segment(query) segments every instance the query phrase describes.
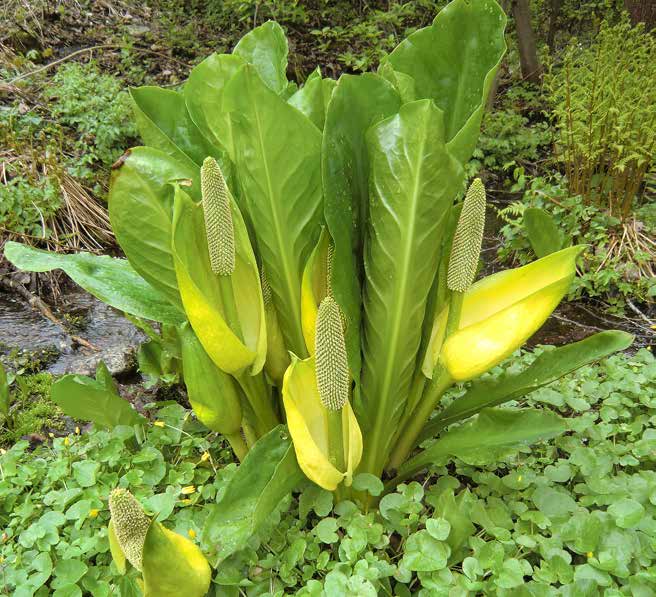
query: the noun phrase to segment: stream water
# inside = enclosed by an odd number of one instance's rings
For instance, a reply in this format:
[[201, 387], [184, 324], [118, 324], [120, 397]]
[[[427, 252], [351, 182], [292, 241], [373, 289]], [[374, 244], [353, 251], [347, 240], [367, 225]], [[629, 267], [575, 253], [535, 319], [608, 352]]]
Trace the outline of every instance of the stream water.
[[45, 351], [57, 353], [56, 359], [50, 363], [46, 370], [54, 374], [75, 373], [92, 375], [99, 360], [103, 360], [113, 375], [127, 374], [134, 369], [136, 348], [145, 338], [144, 334], [118, 312], [81, 290], [63, 296], [63, 303], [67, 306], [66, 312], [82, 320], [81, 329], [75, 333], [89, 342], [96, 350], [74, 345], [70, 337], [58, 326], [42, 316], [39, 312], [32, 309], [16, 296], [0, 292], [0, 348], [3, 352], [15, 349], [28, 352]]

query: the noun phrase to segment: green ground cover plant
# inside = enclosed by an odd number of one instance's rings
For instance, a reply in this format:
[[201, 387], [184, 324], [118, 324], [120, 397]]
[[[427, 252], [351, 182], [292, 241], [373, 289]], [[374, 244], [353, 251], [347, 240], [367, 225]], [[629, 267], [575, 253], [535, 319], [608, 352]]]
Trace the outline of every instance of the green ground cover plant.
[[[656, 414], [656, 361], [648, 350], [631, 355], [611, 357], [530, 394], [523, 401], [532, 406], [553, 410], [567, 418], [569, 433], [548, 442], [434, 464], [428, 477], [405, 482], [382, 499], [379, 510], [367, 512], [349, 500], [336, 504], [332, 494], [308, 483], [283, 501], [245, 548], [224, 562], [215, 580], [216, 596], [343, 595], [465, 595], [475, 593], [505, 595], [651, 595], [656, 589], [653, 538], [656, 533], [653, 418]], [[238, 469], [228, 444], [200, 424], [188, 410], [174, 403], [147, 406], [143, 443], [138, 443], [131, 428], [123, 426], [70, 434], [32, 449], [22, 440], [0, 454], [0, 561], [1, 595], [139, 595], [136, 571], [122, 576], [112, 561], [107, 533], [109, 492], [117, 485], [130, 490], [147, 510], [167, 527], [198, 543], [210, 506], [227, 490]], [[487, 377], [498, 378], [506, 368], [520, 369], [536, 357], [532, 353], [495, 368]], [[366, 477], [357, 481], [367, 490], [378, 494], [381, 485]], [[462, 389], [455, 389], [448, 397], [456, 400]]]

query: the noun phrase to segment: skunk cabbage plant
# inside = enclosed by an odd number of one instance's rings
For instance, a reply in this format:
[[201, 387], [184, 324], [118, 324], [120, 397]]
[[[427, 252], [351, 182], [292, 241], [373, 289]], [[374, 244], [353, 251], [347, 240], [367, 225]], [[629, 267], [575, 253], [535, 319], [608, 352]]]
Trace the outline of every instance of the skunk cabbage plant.
[[[385, 479], [387, 488], [444, 458], [552, 437], [567, 428], [555, 412], [499, 406], [630, 344], [630, 335], [610, 331], [541, 354], [527, 370], [508, 374], [496, 384], [481, 376], [514, 353], [544, 322], [566, 294], [576, 272], [577, 246], [552, 252], [533, 263], [476, 280], [487, 204], [482, 181], [465, 181], [465, 166], [475, 148], [486, 99], [504, 52], [505, 14], [494, 0], [452, 0], [429, 26], [412, 34], [382, 60], [377, 72], [326, 80], [317, 69], [301, 86], [287, 78], [287, 42], [280, 26], [270, 21], [248, 33], [229, 54], [213, 54], [194, 68], [181, 91], [148, 87], [132, 90], [136, 119], [144, 145], [128, 150], [113, 168], [109, 200], [110, 221], [126, 260], [82, 254], [54, 255], [13, 243], [6, 244], [6, 255], [17, 267], [38, 272], [60, 267], [92, 294], [134, 317], [176, 330], [184, 380], [197, 419], [229, 440], [242, 464], [207, 520], [201, 542], [213, 565], [244, 546], [279, 502], [306, 478], [341, 498], [376, 504], [353, 481], [363, 473]], [[207, 574], [200, 555], [162, 528], [144, 524], [143, 560], [145, 587], [159, 580], [147, 571], [180, 551], [179, 567], [188, 572], [190, 586], [204, 588]], [[81, 377], [63, 378], [54, 389], [68, 413], [79, 416], [71, 388], [85, 383]], [[93, 380], [97, 408], [116, 409], [116, 390]], [[445, 405], [444, 392], [462, 382], [471, 382], [460, 397]], [[144, 419], [121, 417], [139, 428]], [[66, 400], [57, 388], [67, 383]], [[149, 545], [161, 555], [148, 557]]]

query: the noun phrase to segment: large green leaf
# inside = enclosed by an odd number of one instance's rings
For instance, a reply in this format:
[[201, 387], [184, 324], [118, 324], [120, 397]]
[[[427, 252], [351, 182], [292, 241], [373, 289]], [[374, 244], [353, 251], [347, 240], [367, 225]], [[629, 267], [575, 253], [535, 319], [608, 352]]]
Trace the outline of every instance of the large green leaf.
[[254, 227], [257, 245], [273, 295], [273, 301], [279, 316], [287, 348], [301, 356], [306, 354], [300, 319], [300, 294], [303, 265], [319, 235], [322, 202], [320, 165], [321, 135], [318, 129], [300, 112], [264, 85], [253, 67], [246, 64], [230, 81], [225, 91], [224, 106], [231, 116], [235, 140], [237, 169], [243, 193], [243, 204]]
[[525, 229], [532, 248], [537, 257], [541, 258], [558, 251], [563, 248], [564, 240], [562, 231], [548, 212], [540, 208], [528, 208], [524, 210], [523, 219], [523, 225]]
[[436, 17], [432, 25], [416, 32], [400, 43], [382, 62], [391, 64], [395, 71], [406, 74], [414, 79], [415, 98], [432, 98], [444, 112], [446, 141], [450, 141], [453, 154], [464, 164], [468, 160], [475, 147], [486, 100], [497, 69], [505, 50], [504, 29], [506, 21], [505, 13], [494, 0], [452, 0]]
[[176, 305], [181, 306], [171, 251], [171, 233], [173, 187], [169, 182], [193, 178], [198, 185], [199, 170], [177, 161], [162, 151], [148, 147], [137, 147], [128, 152], [117, 169], [113, 171], [108, 201], [112, 230], [133, 268], [148, 282]]
[[344, 75], [340, 78], [329, 103], [324, 129], [322, 152], [322, 177], [324, 197], [324, 216], [334, 244], [334, 261], [340, 265], [332, 270], [332, 288], [335, 299], [339, 304], [347, 320], [346, 339], [350, 370], [358, 383], [361, 365], [360, 346], [361, 298], [360, 281], [362, 273], [360, 268], [364, 235], [363, 231], [369, 202], [369, 161], [365, 137], [366, 131], [373, 125], [397, 112], [400, 106], [400, 99], [390, 84], [374, 74], [365, 74], [360, 76]]
[[310, 119], [319, 129], [323, 129], [325, 121], [327, 109], [334, 89], [336, 85], [336, 80], [329, 78], [322, 78], [318, 68], [310, 74], [310, 75], [301, 89], [300, 89], [289, 98], [288, 102], [295, 107]]
[[421, 439], [432, 437], [441, 429], [453, 423], [471, 416], [484, 408], [496, 406], [508, 401], [517, 399], [572, 372], [581, 367], [599, 360], [629, 347], [634, 339], [633, 335], [621, 331], [611, 330], [595, 334], [581, 341], [556, 348], [548, 347], [535, 360], [531, 365], [521, 372], [506, 374], [494, 379], [485, 379], [474, 382], [468, 391], [454, 402], [427, 425], [421, 435]]
[[535, 409], [524, 409], [516, 410], [497, 408], [486, 408], [481, 411], [476, 419], [448, 431], [427, 449], [405, 463], [399, 470], [399, 478], [406, 478], [433, 463], [441, 463], [446, 457], [453, 456], [464, 458], [486, 454], [495, 449], [530, 443], [554, 437], [566, 431], [567, 427], [565, 420], [556, 414], [547, 410]]
[[134, 271], [127, 260], [95, 255], [88, 253], [67, 254], [51, 253], [13, 242], [7, 242], [5, 246], [5, 257], [18, 268], [26, 271], [43, 272], [61, 268], [76, 283], [97, 298], [115, 308], [141, 318], [167, 323], [177, 324], [183, 322], [185, 318], [183, 312], [171, 303]]
[[192, 119], [201, 132], [217, 146], [225, 150], [230, 159], [234, 161], [234, 148], [231, 124], [229, 116], [223, 109], [223, 92], [228, 81], [244, 63], [243, 59], [237, 55], [215, 53], [211, 55], [196, 66], [191, 72], [188, 80], [184, 88], [184, 94], [187, 108]]
[[462, 182], [462, 168], [450, 155], [445, 146], [442, 113], [430, 99], [404, 104], [397, 115], [381, 122], [370, 130], [368, 144], [371, 163], [371, 195], [368, 232], [364, 257], [365, 263], [362, 390], [360, 403], [356, 403], [358, 419], [366, 430], [364, 465], [367, 472], [379, 475], [390, 447], [391, 433], [402, 414], [415, 367], [428, 295], [436, 274], [443, 231], [452, 202]]
[[228, 484], [222, 497], [207, 518], [202, 536], [202, 543], [206, 552], [210, 554], [210, 560], [215, 566], [231, 554], [245, 547], [250, 538], [259, 531], [283, 498], [289, 494], [301, 481], [304, 477], [296, 461], [294, 449], [284, 426], [278, 426], [263, 437], [254, 445]]
[[137, 127], [145, 144], [163, 151], [190, 168], [200, 167], [207, 156], [213, 156], [223, 165], [225, 159], [220, 150], [209, 142], [194, 123], [186, 108], [184, 96], [176, 91], [150, 86], [145, 86], [131, 90]]
[[86, 376], [78, 375], [66, 375], [52, 385], [51, 394], [53, 401], [69, 416], [75, 419], [89, 421], [101, 426], [111, 428], [118, 425], [135, 425], [143, 422], [144, 418], [133, 409], [130, 404], [104, 383]]
[[283, 30], [277, 22], [269, 21], [245, 34], [237, 44], [232, 52], [254, 67], [264, 83], [277, 94], [281, 94], [287, 90], [288, 82], [286, 75], [288, 52], [288, 43]]

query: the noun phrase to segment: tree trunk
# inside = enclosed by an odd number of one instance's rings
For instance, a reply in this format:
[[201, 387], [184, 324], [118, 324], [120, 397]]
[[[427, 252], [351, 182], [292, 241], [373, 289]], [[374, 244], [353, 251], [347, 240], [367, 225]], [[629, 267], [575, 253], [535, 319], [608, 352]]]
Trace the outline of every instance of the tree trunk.
[[512, 0], [512, 13], [514, 18], [517, 35], [520, 59], [520, 65], [523, 78], [534, 83], [539, 83], [542, 72], [541, 66], [538, 60], [535, 37], [531, 23], [531, 18], [529, 0]]
[[644, 22], [647, 30], [653, 29], [656, 25], [656, 2], [653, 0], [624, 0], [625, 7], [631, 18], [632, 23], [635, 25], [640, 22]]
[[555, 36], [558, 29], [558, 22], [562, 5], [562, 0], [551, 0], [550, 7], [550, 16], [547, 37], [547, 44], [551, 52], [554, 50]]

